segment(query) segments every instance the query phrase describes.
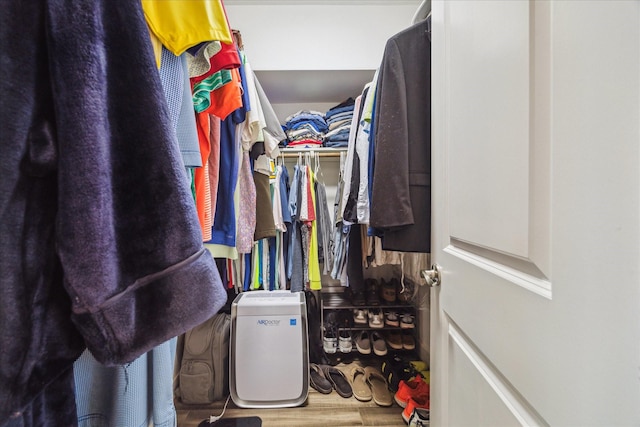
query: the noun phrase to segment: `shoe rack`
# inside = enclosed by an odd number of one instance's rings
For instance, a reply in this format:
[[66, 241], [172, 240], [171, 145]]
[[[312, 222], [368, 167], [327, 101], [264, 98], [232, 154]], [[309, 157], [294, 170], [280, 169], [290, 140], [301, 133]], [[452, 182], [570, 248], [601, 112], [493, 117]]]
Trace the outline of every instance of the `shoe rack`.
[[[321, 297], [321, 310], [323, 349], [327, 358], [332, 364], [347, 363], [355, 359], [385, 358], [392, 357], [400, 353], [404, 356], [416, 355], [418, 346], [417, 340], [416, 313], [415, 307], [409, 302], [404, 302], [397, 300], [392, 302], [379, 298], [375, 301], [368, 297], [362, 305], [362, 300], [348, 296], [343, 292], [322, 292]], [[388, 315], [395, 313], [395, 319]]]

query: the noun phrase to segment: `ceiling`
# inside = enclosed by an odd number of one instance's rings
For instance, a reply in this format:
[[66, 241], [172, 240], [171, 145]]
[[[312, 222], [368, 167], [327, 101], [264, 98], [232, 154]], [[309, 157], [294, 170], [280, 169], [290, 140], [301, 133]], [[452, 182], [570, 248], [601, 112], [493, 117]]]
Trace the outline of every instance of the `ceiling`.
[[254, 71], [271, 103], [275, 104], [290, 103], [338, 103], [350, 97], [355, 97], [361, 93], [364, 86], [373, 79], [375, 70], [271, 70], [267, 71]]

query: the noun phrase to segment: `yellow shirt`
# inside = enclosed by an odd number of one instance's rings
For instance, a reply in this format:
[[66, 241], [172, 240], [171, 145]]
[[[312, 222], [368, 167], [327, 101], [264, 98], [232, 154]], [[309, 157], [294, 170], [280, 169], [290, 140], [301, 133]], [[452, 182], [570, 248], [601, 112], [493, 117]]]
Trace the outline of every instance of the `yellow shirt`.
[[146, 20], [151, 30], [167, 49], [177, 55], [181, 55], [185, 50], [202, 42], [217, 40], [226, 43], [234, 43], [222, 2], [218, 0], [141, 0]]
[[[312, 225], [311, 238], [309, 256], [309, 288], [312, 290], [321, 290], [321, 276], [319, 264], [318, 249], [317, 226], [317, 220], [313, 220]], [[311, 189], [312, 205], [314, 212], [317, 212], [316, 206], [315, 185], [316, 177], [308, 165], [307, 167], [307, 171], [309, 175], [309, 184]]]

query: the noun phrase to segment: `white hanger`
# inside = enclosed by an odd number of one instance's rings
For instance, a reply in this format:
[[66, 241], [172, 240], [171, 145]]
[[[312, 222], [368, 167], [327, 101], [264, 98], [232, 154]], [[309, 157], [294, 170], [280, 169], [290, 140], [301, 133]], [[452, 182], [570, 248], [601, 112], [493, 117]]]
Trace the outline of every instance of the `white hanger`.
[[416, 11], [412, 19], [412, 24], [415, 24], [427, 18], [431, 11], [431, 0], [423, 0]]

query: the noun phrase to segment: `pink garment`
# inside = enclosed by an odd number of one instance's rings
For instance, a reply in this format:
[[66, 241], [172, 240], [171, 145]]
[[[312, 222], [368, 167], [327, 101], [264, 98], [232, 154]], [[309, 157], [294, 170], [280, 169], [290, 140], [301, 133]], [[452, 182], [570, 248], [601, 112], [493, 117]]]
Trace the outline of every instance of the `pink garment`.
[[210, 153], [208, 159], [209, 188], [211, 196], [211, 217], [214, 218], [216, 210], [219, 176], [220, 154], [220, 118], [213, 115], [209, 115], [210, 123]]
[[311, 146], [322, 146], [322, 141], [317, 140], [313, 139], [303, 139], [301, 140], [294, 140], [290, 142], [289, 142], [287, 146], [293, 146], [291, 147], [300, 146], [306, 146], [304, 145]]
[[306, 180], [307, 203], [308, 204], [307, 208], [307, 221], [315, 221], [316, 219], [315, 207], [313, 203], [313, 199], [312, 192], [314, 192], [313, 185], [314, 187], [314, 179], [312, 178], [311, 169], [309, 165], [307, 165], [306, 170], [307, 182]]
[[308, 179], [307, 170], [306, 166], [301, 169], [301, 173], [300, 178], [301, 178], [300, 191], [300, 205], [298, 208], [298, 216], [300, 221], [304, 222], [308, 221], [309, 209], [309, 199], [308, 195], [307, 186]]
[[236, 246], [238, 253], [246, 254], [252, 251], [256, 226], [256, 188], [251, 169], [249, 157], [249, 152], [243, 151], [242, 155], [243, 157], [239, 173], [239, 194], [240, 198], [237, 228]]

